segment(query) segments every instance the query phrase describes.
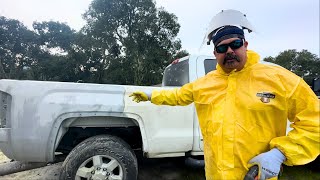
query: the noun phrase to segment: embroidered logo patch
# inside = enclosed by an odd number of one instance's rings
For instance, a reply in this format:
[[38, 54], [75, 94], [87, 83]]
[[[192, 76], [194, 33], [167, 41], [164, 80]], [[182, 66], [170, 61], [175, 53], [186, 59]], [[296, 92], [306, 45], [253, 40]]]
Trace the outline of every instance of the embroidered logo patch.
[[267, 92], [260, 92], [256, 94], [257, 97], [261, 97], [260, 100], [264, 103], [269, 103], [270, 101], [270, 99], [274, 99], [275, 98], [275, 94], [274, 94]]

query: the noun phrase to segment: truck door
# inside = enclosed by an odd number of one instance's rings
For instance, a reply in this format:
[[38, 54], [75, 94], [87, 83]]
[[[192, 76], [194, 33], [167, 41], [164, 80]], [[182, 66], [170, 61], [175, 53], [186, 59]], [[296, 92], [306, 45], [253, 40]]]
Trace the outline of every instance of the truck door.
[[[213, 57], [205, 56], [199, 56], [197, 59], [197, 77], [199, 78], [204, 76], [211, 71], [216, 69], [216, 66], [217, 62]], [[203, 138], [199, 124], [198, 118], [196, 117], [197, 120], [194, 123], [194, 127], [196, 127], [198, 135], [199, 139], [198, 140], [200, 149], [203, 150]]]

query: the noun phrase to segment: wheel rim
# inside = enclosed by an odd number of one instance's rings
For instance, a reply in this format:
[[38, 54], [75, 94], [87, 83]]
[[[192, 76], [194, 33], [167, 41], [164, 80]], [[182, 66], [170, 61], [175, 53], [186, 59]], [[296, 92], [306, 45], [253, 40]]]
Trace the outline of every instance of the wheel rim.
[[97, 155], [88, 159], [81, 164], [78, 169], [76, 175], [75, 179], [78, 180], [122, 180], [123, 178], [123, 171], [121, 166], [117, 160], [109, 156], [105, 155]]

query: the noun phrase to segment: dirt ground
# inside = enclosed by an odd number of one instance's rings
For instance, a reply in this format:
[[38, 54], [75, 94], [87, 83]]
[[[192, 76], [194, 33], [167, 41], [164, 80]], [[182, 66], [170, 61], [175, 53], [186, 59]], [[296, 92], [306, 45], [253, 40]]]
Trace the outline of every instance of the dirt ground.
[[[0, 180], [13, 180], [28, 179], [32, 180], [35, 179], [39, 180], [46, 179], [51, 180], [58, 179], [61, 165], [63, 163], [59, 163], [51, 165], [45, 167], [21, 172], [8, 175], [4, 176], [0, 176]], [[9, 160], [0, 150], [0, 164], [7, 163], [5, 162], [10, 162], [10, 158]]]
[[[182, 158], [173, 158], [151, 159], [144, 159], [138, 158], [139, 170], [138, 180], [205, 180], [204, 171], [203, 167], [194, 167], [186, 166]], [[4, 176], [0, 176], [0, 180], [21, 180], [19, 179], [28, 180], [58, 180], [59, 178], [62, 162], [50, 165], [44, 167], [26, 171], [16, 173]], [[320, 180], [320, 176], [319, 161], [315, 163], [303, 166], [298, 166], [290, 167], [284, 166], [284, 170], [283, 175], [278, 179], [283, 180]], [[0, 164], [11, 161], [3, 155], [0, 150]]]
[[0, 150], [0, 163], [2, 163], [10, 161]]
[[[200, 180], [204, 180], [204, 168], [195, 167], [188, 167], [184, 165], [184, 161], [180, 158], [165, 158], [161, 159], [138, 159], [139, 169], [139, 174], [138, 179], [141, 180]], [[19, 179], [28, 180], [58, 180], [59, 178], [62, 162], [50, 165], [40, 168], [30, 170], [3, 176], [0, 176], [0, 180], [21, 180]], [[11, 161], [2, 154], [0, 150], [0, 164], [3, 163]]]

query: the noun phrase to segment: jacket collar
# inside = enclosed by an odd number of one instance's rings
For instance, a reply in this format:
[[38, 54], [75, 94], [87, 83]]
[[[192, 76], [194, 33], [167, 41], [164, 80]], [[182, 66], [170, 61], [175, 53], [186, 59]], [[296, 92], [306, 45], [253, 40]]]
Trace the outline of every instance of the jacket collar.
[[[243, 69], [238, 72], [240, 72], [244, 71], [244, 70], [249, 68], [247, 67], [251, 67], [252, 65], [257, 64], [260, 58], [259, 54], [258, 54], [255, 52], [251, 50], [247, 50], [247, 61]], [[229, 73], [224, 72], [222, 68], [221, 68], [219, 64], [217, 64], [216, 67], [217, 71], [221, 74], [226, 75], [228, 75], [232, 73], [236, 72], [236, 70], [234, 70]]]

